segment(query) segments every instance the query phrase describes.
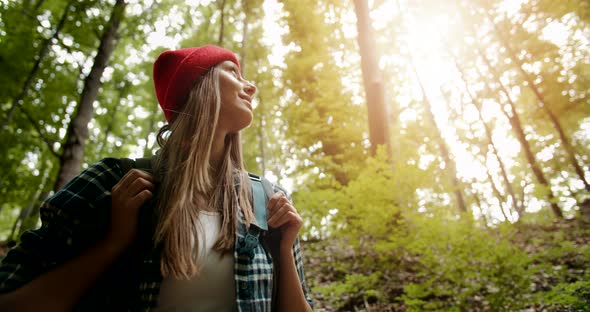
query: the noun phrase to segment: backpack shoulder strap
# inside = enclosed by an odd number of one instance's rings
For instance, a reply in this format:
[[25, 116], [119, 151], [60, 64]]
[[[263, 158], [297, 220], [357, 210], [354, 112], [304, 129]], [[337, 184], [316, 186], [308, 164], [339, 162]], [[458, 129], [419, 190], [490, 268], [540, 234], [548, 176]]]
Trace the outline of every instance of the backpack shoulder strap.
[[155, 155], [154, 157], [142, 158], [133, 159], [129, 158], [119, 158], [120, 164], [123, 174], [124, 175], [129, 171], [132, 169], [139, 169], [147, 172], [152, 173], [152, 172], [153, 163]]
[[268, 214], [267, 205], [270, 198], [274, 193], [272, 183], [263, 177], [248, 172], [249, 181], [252, 189], [253, 208], [256, 220], [256, 224], [251, 224], [246, 233], [238, 242], [238, 252], [241, 254], [248, 254], [251, 258], [253, 255], [253, 251], [263, 237], [269, 230], [267, 219]]
[[135, 168], [138, 169], [152, 173], [152, 172], [154, 157], [151, 157], [147, 158], [137, 158], [135, 161]]
[[[143, 206], [140, 210], [138, 218], [138, 233], [143, 233], [143, 235], [138, 234], [138, 237], [145, 237], [150, 244], [155, 230], [156, 222], [153, 206], [154, 202], [150, 201]], [[127, 158], [119, 158], [119, 162], [123, 175], [127, 174], [132, 169], [138, 169], [152, 174], [153, 163], [155, 160], [155, 156], [148, 158], [139, 158], [135, 159]], [[156, 184], [156, 190], [154, 194], [157, 194], [158, 189]]]
[[268, 231], [267, 216], [268, 216], [267, 205], [269, 200], [273, 193], [272, 184], [268, 180], [263, 177], [250, 173], [248, 173], [252, 187], [253, 201], [253, 207], [258, 227], [264, 231]]
[[[252, 185], [252, 189], [254, 200], [254, 208], [258, 225], [266, 231], [263, 238], [267, 238], [274, 236], [270, 241], [267, 239], [264, 245], [269, 250], [275, 250], [274, 254], [278, 257], [278, 246], [277, 242], [280, 241], [280, 231], [269, 231], [267, 220], [266, 221], [268, 212], [266, 207], [270, 198], [272, 197], [276, 189], [285, 193], [286, 193], [283, 189], [275, 185], [264, 177], [248, 173]], [[271, 307], [271, 311], [277, 311], [278, 288], [279, 272], [280, 272], [279, 259], [273, 259], [273, 280]], [[247, 238], [250, 234], [250, 230], [246, 236]]]
[[119, 158], [119, 164], [122, 170], [123, 175], [124, 175], [129, 171], [135, 167], [135, 161], [134, 159], [126, 158]]

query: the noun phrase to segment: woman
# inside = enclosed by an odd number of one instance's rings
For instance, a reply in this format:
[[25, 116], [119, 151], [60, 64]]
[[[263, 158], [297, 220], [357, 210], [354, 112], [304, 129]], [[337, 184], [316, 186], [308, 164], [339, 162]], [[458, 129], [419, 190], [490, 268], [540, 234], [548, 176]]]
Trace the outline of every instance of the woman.
[[[117, 159], [107, 158], [87, 169], [43, 204], [41, 215], [43, 225], [40, 229], [23, 234], [19, 245], [10, 251], [0, 267], [0, 311], [122, 310], [145, 311], [311, 311], [311, 305], [304, 280], [298, 234], [303, 221], [283, 191], [275, 193], [268, 202], [268, 226], [280, 233], [275, 249], [258, 244], [250, 256], [237, 253], [236, 243], [255, 224], [249, 180], [242, 161], [240, 131], [252, 122], [252, 98], [257, 88], [241, 76], [238, 60], [233, 52], [216, 46], [205, 46], [163, 52], [154, 63], [154, 82], [159, 103], [169, 124], [159, 131], [158, 137], [161, 147], [155, 166], [156, 177], [135, 168], [124, 174]], [[273, 282], [276, 292], [273, 298]]]

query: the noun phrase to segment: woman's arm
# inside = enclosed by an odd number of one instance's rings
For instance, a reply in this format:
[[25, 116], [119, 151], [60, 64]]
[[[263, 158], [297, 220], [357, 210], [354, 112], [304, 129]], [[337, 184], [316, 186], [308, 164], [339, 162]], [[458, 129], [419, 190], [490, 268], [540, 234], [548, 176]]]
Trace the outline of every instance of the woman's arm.
[[312, 311], [312, 308], [306, 298], [303, 288], [303, 278], [298, 271], [298, 262], [302, 259], [296, 259], [296, 253], [300, 256], [299, 245], [297, 238], [298, 233], [302, 225], [302, 219], [295, 208], [283, 193], [277, 193], [270, 198], [268, 206], [269, 212], [268, 221], [268, 225], [274, 228], [280, 228], [281, 232], [281, 238], [279, 250], [279, 266], [278, 297], [278, 311]]
[[85, 293], [110, 266], [124, 250], [123, 246], [106, 241], [102, 241], [72, 260], [57, 268], [40, 276], [17, 290], [0, 296], [0, 310], [8, 312], [15, 311], [70, 311]]
[[[138, 211], [143, 204], [152, 197], [152, 192], [154, 188], [153, 179], [149, 174], [138, 170], [130, 170], [112, 189], [112, 203], [111, 224], [105, 239], [66, 263], [48, 272], [41, 275], [18, 289], [0, 296], [0, 310], [5, 311], [66, 311], [71, 310], [98, 279], [117, 259], [135, 238]], [[19, 263], [14, 264], [18, 268]]]
[[302, 282], [297, 271], [297, 267], [294, 254], [292, 248], [281, 248], [280, 253], [280, 264], [278, 298], [278, 311], [313, 311], [305, 296], [302, 286]]

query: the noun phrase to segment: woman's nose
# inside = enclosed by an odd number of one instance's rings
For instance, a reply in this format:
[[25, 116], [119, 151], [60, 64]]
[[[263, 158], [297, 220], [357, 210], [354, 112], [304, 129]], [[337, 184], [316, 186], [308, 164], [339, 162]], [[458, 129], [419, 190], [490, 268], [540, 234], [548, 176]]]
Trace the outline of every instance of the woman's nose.
[[244, 80], [244, 90], [249, 96], [253, 96], [256, 92], [257, 90], [256, 86], [252, 83], [250, 81]]

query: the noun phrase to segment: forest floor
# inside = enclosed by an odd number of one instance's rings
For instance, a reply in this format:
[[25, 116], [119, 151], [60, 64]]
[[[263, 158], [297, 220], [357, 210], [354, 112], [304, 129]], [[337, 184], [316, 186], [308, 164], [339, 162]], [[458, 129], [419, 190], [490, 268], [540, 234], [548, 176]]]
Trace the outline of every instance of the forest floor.
[[[366, 260], [376, 256], [373, 252], [359, 250], [347, 245], [344, 240], [332, 239], [327, 241], [303, 242], [304, 257], [307, 281], [310, 288], [316, 311], [364, 311], [368, 312], [383, 311], [411, 311], [404, 300], [405, 286], [420, 279], [415, 269], [418, 259], [405, 256], [395, 260], [395, 265], [386, 270], [369, 267]], [[567, 220], [547, 225], [536, 225], [516, 224], [509, 240], [531, 258], [528, 266], [533, 268], [529, 277], [531, 290], [527, 298], [537, 298], [522, 304], [518, 311], [590, 311], [590, 281], [587, 280], [590, 275], [590, 226], [574, 220]], [[363, 288], [363, 281], [358, 282], [356, 287], [341, 288], [337, 293], [325, 289], [336, 289], [332, 286], [336, 282], [349, 281], [351, 276], [369, 276], [376, 271], [381, 271], [379, 280], [374, 282], [377, 286], [368, 291]], [[485, 301], [485, 294], [473, 296], [469, 305], [457, 307], [450, 310], [463, 311], [493, 311]], [[4, 256], [9, 247], [0, 243], [0, 259]], [[511, 306], [501, 310], [515, 310]], [[539, 295], [545, 296], [539, 301]], [[429, 298], [437, 300], [442, 298]]]
[[[527, 262], [527, 279], [530, 283], [530, 290], [519, 298], [521, 302], [514, 306], [499, 308], [505, 311], [590, 311], [590, 227], [588, 223], [583, 224], [577, 220], [566, 220], [547, 225], [515, 224], [509, 241], [523, 251], [529, 258]], [[357, 283], [357, 289], [348, 282], [351, 275], [369, 276], [380, 269], [371, 267], [359, 257], [375, 257], [371, 252], [362, 251], [346, 245], [343, 241], [333, 241], [305, 242], [304, 247], [306, 275], [315, 304], [316, 311], [420, 311], [424, 309], [409, 308], [404, 300], [405, 286], [420, 279], [414, 265], [419, 260], [410, 257], [395, 261], [394, 269], [388, 269], [379, 273], [378, 287], [373, 287], [369, 293], [363, 288], [363, 282]], [[481, 296], [476, 289], [469, 303], [453, 306], [453, 298], [429, 298], [436, 300], [447, 300], [453, 308], [443, 308], [434, 310], [471, 311], [496, 311], [485, 300], [486, 289], [481, 289]], [[343, 286], [334, 287], [335, 284], [346, 285], [343, 291]]]

